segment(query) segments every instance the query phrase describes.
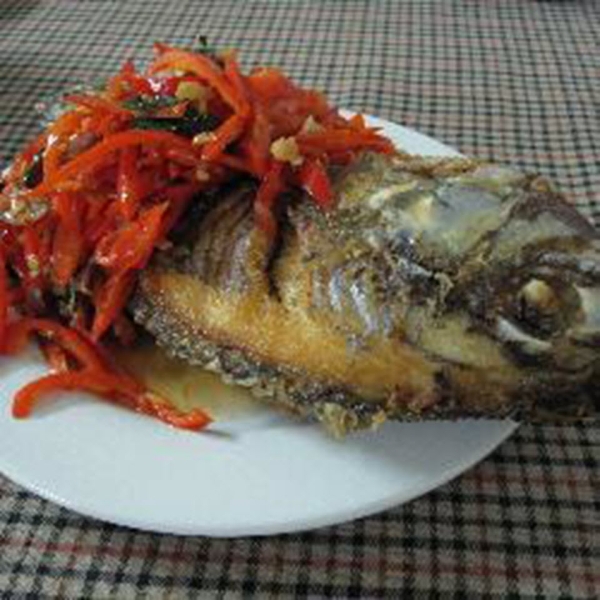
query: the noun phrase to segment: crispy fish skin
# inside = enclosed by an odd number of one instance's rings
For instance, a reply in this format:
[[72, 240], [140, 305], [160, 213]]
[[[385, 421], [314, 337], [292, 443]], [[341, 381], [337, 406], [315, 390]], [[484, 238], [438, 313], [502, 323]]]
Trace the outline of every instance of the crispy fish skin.
[[281, 238], [274, 254], [252, 221], [252, 185], [242, 183], [217, 201], [173, 250], [157, 256], [141, 277], [131, 308], [134, 316], [171, 354], [222, 374], [226, 380], [249, 387], [255, 395], [320, 421], [336, 434], [376, 425], [388, 419], [530, 416], [534, 411], [576, 417], [592, 412], [599, 396], [595, 385], [600, 371], [600, 239], [595, 229], [542, 178], [466, 159], [429, 159], [365, 154], [357, 163], [335, 176], [336, 209], [325, 216], [303, 199], [290, 198], [282, 218]]

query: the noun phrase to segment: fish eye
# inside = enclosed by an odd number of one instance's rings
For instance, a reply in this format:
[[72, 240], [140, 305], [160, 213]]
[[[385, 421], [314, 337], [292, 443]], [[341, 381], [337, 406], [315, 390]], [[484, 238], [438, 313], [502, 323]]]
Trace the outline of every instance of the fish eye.
[[549, 336], [560, 328], [562, 320], [561, 316], [562, 300], [557, 290], [546, 281], [539, 279], [530, 279], [518, 292], [517, 304], [518, 320], [531, 331], [543, 336]]

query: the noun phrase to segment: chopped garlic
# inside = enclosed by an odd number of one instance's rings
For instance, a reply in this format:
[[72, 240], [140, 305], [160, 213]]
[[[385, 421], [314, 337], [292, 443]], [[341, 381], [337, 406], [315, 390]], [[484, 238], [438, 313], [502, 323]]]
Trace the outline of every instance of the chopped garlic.
[[298, 166], [303, 163], [303, 158], [300, 153], [298, 145], [294, 137], [280, 137], [271, 144], [270, 151], [273, 157], [280, 162], [287, 162], [294, 166]]
[[197, 181], [201, 182], [205, 182], [209, 180], [210, 176], [208, 172], [205, 168], [201, 167], [198, 167], [195, 171], [195, 177]]
[[200, 113], [204, 113], [207, 112], [207, 103], [210, 93], [209, 89], [198, 82], [186, 81], [181, 81], [177, 87], [176, 94], [177, 99], [182, 101], [187, 100], [193, 102]]
[[204, 132], [198, 134], [193, 137], [192, 142], [193, 146], [200, 146], [212, 141], [216, 138], [213, 132]]
[[25, 258], [26, 265], [30, 274], [34, 277], [36, 277], [40, 274], [41, 270], [40, 262], [36, 256], [30, 255], [26, 255]]
[[312, 115], [309, 115], [304, 122], [301, 129], [301, 133], [317, 133], [323, 130], [323, 126], [319, 123], [315, 119]]

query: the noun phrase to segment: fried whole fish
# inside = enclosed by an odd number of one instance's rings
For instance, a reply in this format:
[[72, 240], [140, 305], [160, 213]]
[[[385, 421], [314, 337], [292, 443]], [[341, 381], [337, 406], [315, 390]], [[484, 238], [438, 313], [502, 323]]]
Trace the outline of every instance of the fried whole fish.
[[227, 381], [246, 386], [257, 396], [316, 419], [337, 434], [395, 419], [529, 416], [543, 413], [565, 418], [593, 413], [598, 399], [597, 383], [600, 372], [600, 238], [595, 229], [542, 178], [507, 168], [465, 159], [429, 159], [405, 156], [391, 157], [366, 153], [350, 168], [333, 175], [337, 207], [325, 215], [303, 198], [290, 196], [280, 217], [280, 239], [273, 250], [253, 224], [252, 200], [256, 187], [244, 181], [213, 199], [174, 248], [158, 255], [142, 275], [131, 307], [135, 318], [173, 355], [221, 374]]

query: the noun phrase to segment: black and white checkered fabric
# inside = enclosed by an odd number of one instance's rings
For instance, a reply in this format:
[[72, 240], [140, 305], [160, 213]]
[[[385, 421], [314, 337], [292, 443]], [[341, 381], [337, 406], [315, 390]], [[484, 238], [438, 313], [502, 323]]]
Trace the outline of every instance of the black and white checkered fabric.
[[[74, 84], [97, 79], [114, 71], [126, 58], [148, 59], [154, 40], [185, 44], [201, 33], [219, 45], [240, 48], [244, 65], [278, 64], [303, 84], [325, 90], [335, 104], [388, 118], [434, 136], [466, 153], [548, 174], [591, 220], [600, 226], [600, 0], [559, 1], [309, 0], [200, 1], [0, 0], [0, 157], [5, 163], [39, 127], [34, 105]], [[140, 533], [79, 516], [35, 496], [4, 479], [0, 479], [0, 597], [142, 597], [161, 598], [258, 596], [262, 597], [527, 598], [600, 598], [599, 426], [581, 426], [524, 426], [488, 459], [453, 482], [409, 504], [371, 518], [308, 533], [265, 538], [221, 540]]]

